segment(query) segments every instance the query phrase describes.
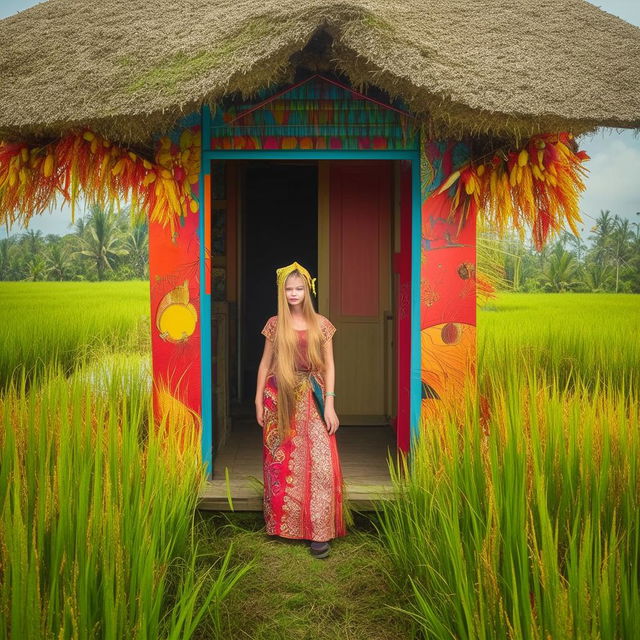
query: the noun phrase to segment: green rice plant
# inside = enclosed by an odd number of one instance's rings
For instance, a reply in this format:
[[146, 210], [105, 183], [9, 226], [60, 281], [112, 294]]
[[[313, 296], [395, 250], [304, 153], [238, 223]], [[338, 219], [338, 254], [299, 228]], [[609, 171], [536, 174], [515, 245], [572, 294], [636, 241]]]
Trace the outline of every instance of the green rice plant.
[[486, 305], [478, 314], [478, 350], [481, 367], [479, 381], [483, 392], [491, 380], [482, 373], [502, 371], [507, 375], [515, 368], [523, 366], [555, 378], [559, 384], [569, 389], [583, 385], [593, 391], [598, 384], [624, 390], [638, 386], [638, 372], [640, 368], [640, 342], [637, 338], [637, 328], [640, 315], [640, 297], [632, 294], [500, 294], [499, 299]]
[[197, 574], [193, 571], [198, 554], [193, 538], [193, 516], [204, 475], [196, 435], [187, 440], [181, 425], [149, 422], [149, 396], [142, 386], [133, 384], [126, 394], [117, 375], [97, 392], [87, 384], [87, 373], [76, 372], [69, 379], [53, 374], [34, 379], [28, 386], [26, 376], [13, 380], [0, 400], [3, 427], [0, 436], [0, 619], [0, 638], [22, 640], [49, 638], [190, 638], [203, 615], [214, 615], [229, 590], [248, 568], [229, 569], [227, 557], [220, 566]]
[[637, 389], [627, 389], [628, 396], [613, 388], [579, 384], [569, 394], [556, 378], [513, 368], [507, 377], [490, 374], [489, 414], [480, 413], [472, 393], [467, 393], [464, 422], [445, 416], [439, 424], [424, 425], [420, 437], [414, 441], [410, 459], [391, 466], [398, 499], [380, 503], [380, 535], [395, 565], [397, 584], [414, 592], [413, 604], [407, 611], [419, 624], [424, 637], [473, 639], [514, 638], [632, 638], [637, 631], [636, 621], [640, 619], [640, 481], [640, 426]]
[[92, 358], [95, 352], [112, 350], [133, 353], [149, 353], [149, 286], [147, 282], [133, 282], [70, 283], [66, 282], [0, 283], [0, 305], [3, 320], [0, 324], [0, 390], [6, 388], [11, 379], [25, 370], [29, 379], [48, 370], [50, 365], [58, 367], [67, 375], [81, 362]]

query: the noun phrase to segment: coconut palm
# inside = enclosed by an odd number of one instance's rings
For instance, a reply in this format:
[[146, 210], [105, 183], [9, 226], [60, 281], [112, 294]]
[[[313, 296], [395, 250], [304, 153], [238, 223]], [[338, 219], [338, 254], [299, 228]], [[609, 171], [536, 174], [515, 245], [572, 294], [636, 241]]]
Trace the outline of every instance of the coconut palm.
[[9, 236], [9, 237], [0, 239], [0, 280], [9, 280], [11, 279], [13, 263], [12, 249], [15, 244], [15, 237]]
[[612, 272], [610, 266], [597, 263], [592, 263], [585, 268], [584, 283], [591, 292], [599, 292], [606, 291], [610, 285]]
[[61, 242], [57, 242], [51, 244], [48, 248], [47, 254], [45, 258], [49, 270], [48, 275], [56, 280], [60, 281], [69, 279], [73, 266], [73, 262], [72, 257], [68, 249]]
[[580, 263], [583, 259], [585, 253], [587, 249], [587, 245], [585, 244], [580, 236], [577, 236], [572, 233], [565, 232], [565, 239], [570, 251], [573, 251], [576, 257], [576, 260]]
[[44, 243], [42, 231], [30, 229], [21, 235], [20, 242], [23, 248], [27, 253], [29, 257], [33, 257], [40, 253]]
[[126, 247], [129, 252], [129, 262], [137, 277], [144, 278], [148, 276], [148, 261], [149, 241], [148, 226], [146, 222], [142, 222], [137, 224], [129, 229], [126, 240]]
[[620, 218], [615, 215], [615, 222], [613, 231], [612, 231], [608, 248], [608, 254], [611, 262], [615, 270], [615, 293], [619, 291], [620, 268], [629, 266], [628, 261], [632, 258], [633, 254], [632, 243], [634, 239], [634, 234], [629, 220]]
[[42, 255], [34, 255], [25, 264], [26, 275], [24, 279], [28, 281], [32, 281], [45, 280], [48, 274], [49, 269]]
[[541, 278], [541, 283], [547, 291], [562, 292], [571, 290], [580, 284], [577, 278], [578, 264], [574, 256], [570, 253], [564, 250], [561, 244], [557, 244], [552, 252], [550, 257], [543, 268]]
[[124, 246], [124, 239], [119, 227], [118, 215], [110, 209], [106, 209], [97, 204], [91, 206], [88, 220], [86, 220], [84, 232], [79, 239], [81, 248], [77, 253], [89, 258], [96, 268], [99, 280], [103, 280], [105, 271], [113, 270], [114, 259], [119, 256], [127, 255], [128, 251]]
[[615, 228], [615, 219], [611, 214], [610, 210], [601, 210], [600, 214], [596, 220], [596, 224], [592, 229], [593, 234], [588, 238], [593, 241], [593, 247], [592, 254], [596, 261], [604, 265], [607, 256], [611, 235]]

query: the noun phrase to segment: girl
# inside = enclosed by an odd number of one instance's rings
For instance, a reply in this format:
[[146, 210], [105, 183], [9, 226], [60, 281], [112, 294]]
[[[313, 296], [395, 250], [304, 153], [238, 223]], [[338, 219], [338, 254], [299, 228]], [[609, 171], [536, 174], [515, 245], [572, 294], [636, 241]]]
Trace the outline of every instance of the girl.
[[334, 384], [335, 376], [332, 343], [335, 328], [327, 318], [315, 312], [310, 296], [310, 289], [315, 295], [315, 281], [304, 267], [296, 262], [277, 270], [278, 314], [268, 320], [262, 332], [265, 337], [264, 352], [258, 369], [256, 399], [256, 418], [263, 428], [264, 480], [264, 514], [267, 534], [288, 538], [309, 540], [311, 554], [321, 559], [329, 554], [329, 540], [346, 534], [342, 510], [342, 477], [335, 436], [339, 423], [334, 407]]

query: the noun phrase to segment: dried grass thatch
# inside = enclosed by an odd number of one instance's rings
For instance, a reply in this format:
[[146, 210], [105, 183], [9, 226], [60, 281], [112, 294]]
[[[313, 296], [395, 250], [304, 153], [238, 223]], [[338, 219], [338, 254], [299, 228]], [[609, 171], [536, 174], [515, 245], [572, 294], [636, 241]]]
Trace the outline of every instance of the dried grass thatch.
[[[114, 139], [143, 145], [152, 134], [166, 130], [181, 116], [205, 102], [214, 105], [227, 95], [238, 92], [248, 97], [259, 88], [292, 80], [296, 66], [321, 68], [345, 75], [356, 87], [376, 86], [401, 99], [417, 114], [423, 114], [434, 134], [460, 136], [479, 134], [520, 139], [542, 131], [570, 130], [577, 134], [600, 125], [640, 128], [640, 30], [582, 0], [538, 0], [532, 4], [508, 0], [200, 0], [50, 0], [0, 22], [0, 138], [55, 137], [83, 125]], [[324, 51], [307, 46], [319, 33], [328, 34]]]

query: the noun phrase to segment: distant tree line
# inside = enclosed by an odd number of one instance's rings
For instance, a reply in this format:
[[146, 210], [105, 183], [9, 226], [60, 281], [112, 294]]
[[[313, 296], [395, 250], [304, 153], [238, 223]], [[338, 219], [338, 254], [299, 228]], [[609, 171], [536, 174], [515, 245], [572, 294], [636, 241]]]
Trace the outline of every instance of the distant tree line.
[[82, 281], [148, 279], [148, 226], [146, 221], [132, 221], [129, 210], [116, 211], [98, 206], [91, 206], [87, 214], [76, 221], [72, 232], [62, 236], [51, 234], [44, 236], [40, 230], [29, 230], [0, 240], [0, 280], [61, 281], [67, 280]]
[[[565, 232], [539, 252], [515, 235], [500, 240], [485, 232], [479, 242], [479, 261], [492, 262], [492, 271], [501, 271], [503, 276], [500, 288], [525, 292], [623, 292], [640, 293], [640, 223], [623, 219], [609, 211], [601, 211], [588, 237], [589, 245], [571, 233]], [[115, 211], [95, 206], [89, 209], [87, 215], [77, 220], [73, 232], [63, 236], [53, 235], [44, 236], [40, 231], [29, 230], [0, 240], [0, 280], [123, 280], [148, 278], [148, 226], [146, 221], [132, 222], [129, 210]]]
[[550, 243], [541, 251], [536, 251], [531, 244], [523, 243], [516, 235], [501, 240], [493, 239], [497, 248], [492, 253], [492, 260], [500, 260], [504, 278], [502, 285], [507, 289], [526, 292], [611, 292], [640, 293], [640, 223], [621, 218], [608, 211], [601, 211], [587, 238], [588, 243], [568, 232], [562, 232], [556, 240]]

